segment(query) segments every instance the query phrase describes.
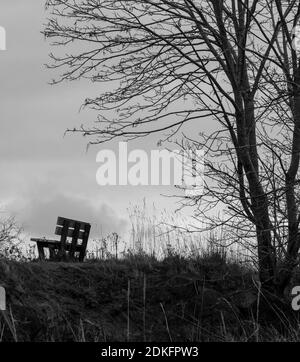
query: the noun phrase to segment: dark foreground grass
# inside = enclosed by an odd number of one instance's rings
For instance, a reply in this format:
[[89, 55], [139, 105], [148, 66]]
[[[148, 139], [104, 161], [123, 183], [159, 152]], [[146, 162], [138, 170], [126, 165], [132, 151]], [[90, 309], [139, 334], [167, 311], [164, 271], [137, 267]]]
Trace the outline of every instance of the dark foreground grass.
[[234, 262], [228, 262], [219, 253], [185, 259], [175, 255], [170, 256], [161, 261], [145, 255], [131, 255], [119, 260], [114, 259], [106, 260], [88, 261], [84, 263], [32, 262], [17, 262], [0, 259], [0, 284], [6, 288], [8, 310], [0, 316], [0, 337], [2, 341], [188, 341], [293, 341], [300, 340], [300, 330], [295, 322], [296, 314], [292, 314], [289, 301], [279, 303], [267, 301], [261, 291], [254, 271]]

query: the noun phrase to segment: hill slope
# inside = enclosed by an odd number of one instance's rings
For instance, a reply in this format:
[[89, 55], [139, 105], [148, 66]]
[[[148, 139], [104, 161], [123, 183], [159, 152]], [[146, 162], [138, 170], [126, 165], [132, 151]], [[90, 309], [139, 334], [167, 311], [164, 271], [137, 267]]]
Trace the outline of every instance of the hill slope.
[[[33, 262], [21, 263], [0, 259], [0, 284], [6, 288], [8, 309], [1, 317], [2, 340], [35, 341], [127, 341], [179, 341], [275, 340], [298, 339], [298, 333], [294, 328], [291, 336], [290, 322], [284, 322], [281, 312], [270, 313], [264, 311], [263, 302], [264, 297], [260, 296], [260, 308], [257, 314], [258, 294], [254, 272], [233, 263], [228, 263], [218, 255], [186, 260], [174, 255], [161, 261], [145, 256], [133, 256], [120, 260], [89, 261], [84, 263]], [[288, 332], [275, 329], [272, 325], [277, 326], [279, 320], [287, 325]]]

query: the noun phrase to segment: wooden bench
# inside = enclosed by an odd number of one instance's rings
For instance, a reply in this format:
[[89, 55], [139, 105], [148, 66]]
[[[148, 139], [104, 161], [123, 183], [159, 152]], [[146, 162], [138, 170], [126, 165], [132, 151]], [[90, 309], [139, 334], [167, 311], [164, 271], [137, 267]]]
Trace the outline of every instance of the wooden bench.
[[31, 238], [31, 241], [37, 242], [37, 246], [40, 260], [46, 260], [45, 252], [44, 248], [48, 248], [49, 252], [49, 260], [76, 260], [83, 262], [85, 255], [90, 231], [91, 225], [85, 222], [74, 220], [62, 217], [58, 217], [55, 231], [55, 235], [60, 235], [60, 240], [51, 240], [44, 238]]

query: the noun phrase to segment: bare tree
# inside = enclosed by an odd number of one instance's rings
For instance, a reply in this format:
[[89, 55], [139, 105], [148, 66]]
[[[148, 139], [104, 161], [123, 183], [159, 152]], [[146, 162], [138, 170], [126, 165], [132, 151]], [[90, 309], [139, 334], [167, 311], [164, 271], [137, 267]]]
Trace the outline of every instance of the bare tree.
[[[264, 286], [282, 293], [291, 280], [298, 258], [300, 243], [299, 224], [300, 220], [299, 205], [300, 116], [300, 60], [294, 31], [300, 16], [300, 0], [294, 0], [202, 0], [48, 0], [47, 5], [51, 12], [50, 19], [44, 30], [45, 37], [55, 39], [55, 44], [66, 46], [69, 53], [52, 55], [52, 67], [64, 70], [56, 82], [86, 78], [106, 85], [105, 91], [93, 99], [86, 99], [84, 104], [99, 113], [94, 127], [73, 130], [90, 137], [90, 143], [100, 143], [119, 137], [131, 139], [162, 131], [169, 131], [170, 136], [182, 131], [184, 126], [191, 123], [200, 130], [196, 138], [184, 140], [184, 147], [202, 147], [206, 153], [206, 193], [192, 200], [201, 212], [208, 216], [207, 209], [222, 204], [227, 211], [228, 219], [223, 222], [234, 227], [238, 237], [256, 238], [256, 242], [260, 279]], [[207, 134], [201, 132], [202, 120], [211, 120], [213, 130]], [[210, 225], [216, 225], [218, 220], [210, 218]]]
[[18, 245], [21, 241], [21, 235], [22, 229], [17, 223], [14, 217], [10, 215], [10, 217], [0, 219], [0, 256], [20, 258], [20, 251]]

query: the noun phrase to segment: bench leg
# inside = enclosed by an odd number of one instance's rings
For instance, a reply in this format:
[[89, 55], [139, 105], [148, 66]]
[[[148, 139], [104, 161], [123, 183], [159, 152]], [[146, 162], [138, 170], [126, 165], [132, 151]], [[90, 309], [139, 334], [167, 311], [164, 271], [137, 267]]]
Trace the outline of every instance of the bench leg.
[[82, 248], [79, 253], [79, 259], [78, 257], [79, 262], [83, 262], [85, 257], [85, 252], [87, 251], [83, 248]]
[[37, 243], [37, 246], [39, 255], [39, 259], [42, 261], [46, 260], [45, 259], [44, 247], [39, 243]]
[[56, 256], [55, 249], [53, 247], [49, 246], [49, 259], [51, 260], [55, 260]]

